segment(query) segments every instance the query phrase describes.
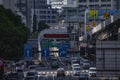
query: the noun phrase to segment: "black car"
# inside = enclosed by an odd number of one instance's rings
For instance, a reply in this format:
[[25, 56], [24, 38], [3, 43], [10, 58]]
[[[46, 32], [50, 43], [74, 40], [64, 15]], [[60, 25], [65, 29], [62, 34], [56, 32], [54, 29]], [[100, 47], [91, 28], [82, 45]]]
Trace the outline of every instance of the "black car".
[[8, 75], [6, 79], [7, 80], [22, 80], [22, 79], [19, 75], [18, 73], [14, 72], [9, 74]]

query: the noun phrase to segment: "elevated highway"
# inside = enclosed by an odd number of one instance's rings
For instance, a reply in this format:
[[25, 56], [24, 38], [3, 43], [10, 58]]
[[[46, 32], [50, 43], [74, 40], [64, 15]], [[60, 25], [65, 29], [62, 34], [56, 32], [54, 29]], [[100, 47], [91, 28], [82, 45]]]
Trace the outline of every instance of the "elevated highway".
[[120, 22], [120, 13], [115, 13], [117, 14], [112, 15], [104, 21], [102, 22], [98, 25], [92, 29], [91, 34], [92, 39], [91, 40], [95, 46], [95, 57], [94, 57], [95, 59], [97, 71], [97, 76], [100, 77], [109, 77], [107, 78], [112, 77], [112, 78], [116, 77], [120, 77], [120, 65], [119, 56], [120, 58], [119, 52], [120, 48], [119, 43], [120, 43], [119, 38]]
[[[104, 39], [113, 40], [117, 40], [118, 39], [117, 35], [118, 37], [118, 31], [120, 27], [120, 12], [117, 13], [113, 15], [109, 15], [111, 16], [109, 17], [104, 21], [103, 21], [100, 23], [95, 27], [94, 27], [90, 33], [92, 33], [90, 35], [92, 38], [92, 40], [97, 40], [95, 39], [102, 40], [106, 40]], [[84, 40], [84, 36], [82, 36], [79, 38], [81, 42], [82, 41]]]

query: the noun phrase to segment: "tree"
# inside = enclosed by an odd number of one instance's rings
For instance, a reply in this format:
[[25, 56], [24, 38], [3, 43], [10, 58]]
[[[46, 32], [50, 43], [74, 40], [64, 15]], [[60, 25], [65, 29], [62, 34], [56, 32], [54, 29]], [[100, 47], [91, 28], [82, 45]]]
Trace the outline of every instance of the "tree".
[[41, 30], [46, 29], [50, 27], [46, 24], [44, 23], [46, 22], [40, 21], [38, 24], [38, 32], [43, 31]]
[[4, 58], [5, 59], [21, 58], [22, 58], [23, 54], [23, 44], [27, 41], [28, 35], [28, 31], [27, 27], [24, 26], [24, 24], [22, 24], [21, 19], [20, 17], [14, 14], [11, 10], [7, 10], [2, 6], [0, 6], [0, 56]]

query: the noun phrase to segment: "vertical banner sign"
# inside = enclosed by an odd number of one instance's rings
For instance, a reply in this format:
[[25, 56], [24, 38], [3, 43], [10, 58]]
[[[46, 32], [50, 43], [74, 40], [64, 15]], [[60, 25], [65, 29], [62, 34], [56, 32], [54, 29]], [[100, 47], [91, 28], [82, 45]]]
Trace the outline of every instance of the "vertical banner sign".
[[42, 49], [41, 52], [41, 56], [44, 57], [49, 57], [50, 51], [49, 49]]
[[24, 58], [31, 58], [32, 56], [32, 45], [27, 43], [25, 44], [24, 45]]

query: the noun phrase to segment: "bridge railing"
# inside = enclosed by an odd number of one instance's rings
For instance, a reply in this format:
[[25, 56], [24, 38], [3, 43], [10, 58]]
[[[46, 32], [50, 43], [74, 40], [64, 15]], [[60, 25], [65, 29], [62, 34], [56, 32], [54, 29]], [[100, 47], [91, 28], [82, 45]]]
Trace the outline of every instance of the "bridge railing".
[[[120, 19], [120, 12], [117, 13], [113, 15], [110, 15], [110, 17], [106, 19], [106, 20], [102, 22], [92, 29], [91, 34], [92, 35], [98, 32], [106, 27], [106, 26], [111, 24], [112, 23], [113, 23], [119, 19]], [[80, 38], [79, 36], [79, 41], [83, 41], [84, 37], [85, 36], [81, 36]]]
[[113, 23], [119, 19], [120, 19], [120, 12], [115, 14], [113, 15], [112, 15], [104, 21], [102, 22], [92, 29], [92, 34], [94, 34], [104, 28], [108, 25], [111, 25], [109, 24]]

